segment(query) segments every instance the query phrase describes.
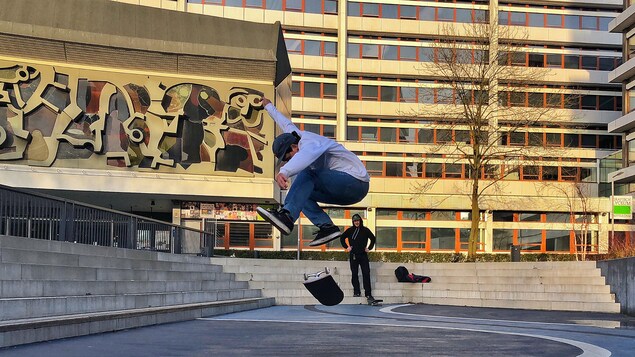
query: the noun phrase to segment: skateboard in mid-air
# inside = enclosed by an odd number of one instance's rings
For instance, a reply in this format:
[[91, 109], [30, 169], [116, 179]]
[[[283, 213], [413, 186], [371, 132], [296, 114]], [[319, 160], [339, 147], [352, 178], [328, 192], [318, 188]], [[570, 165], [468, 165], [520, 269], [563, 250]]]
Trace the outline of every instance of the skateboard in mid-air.
[[303, 283], [307, 290], [322, 304], [326, 306], [333, 306], [338, 304], [343, 300], [344, 296], [343, 292], [329, 272], [328, 268], [324, 268], [324, 270], [313, 273], [304, 273], [304, 281]]

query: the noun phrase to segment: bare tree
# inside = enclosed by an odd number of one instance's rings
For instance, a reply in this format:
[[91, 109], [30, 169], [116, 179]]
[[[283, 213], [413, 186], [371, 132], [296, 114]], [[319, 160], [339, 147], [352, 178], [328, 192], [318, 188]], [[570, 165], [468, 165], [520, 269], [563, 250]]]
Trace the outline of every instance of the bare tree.
[[565, 198], [564, 207], [569, 213], [572, 227], [575, 237], [575, 250], [576, 260], [586, 260], [586, 256], [588, 248], [590, 227], [591, 223], [597, 223], [594, 219], [593, 212], [599, 212], [599, 201], [593, 199], [597, 194], [597, 185], [593, 182], [582, 182], [578, 177], [576, 181], [567, 184], [557, 183], [543, 183], [540, 191], [549, 194], [548, 192], [555, 192], [560, 196]]
[[[434, 57], [419, 66], [419, 73], [427, 79], [433, 79], [434, 83], [425, 84], [420, 90], [419, 103], [436, 103], [432, 105], [421, 104], [416, 116], [430, 118], [436, 122], [437, 128], [446, 128], [448, 133], [460, 131], [465, 136], [439, 137], [429, 153], [442, 154], [445, 162], [466, 165], [467, 181], [460, 193], [468, 196], [471, 203], [471, 228], [468, 243], [468, 260], [474, 260], [479, 240], [479, 228], [481, 205], [484, 195], [492, 192], [501, 180], [519, 174], [521, 167], [527, 172], [537, 168], [535, 161], [542, 156], [553, 156], [556, 149], [544, 147], [542, 140], [532, 143], [532, 128], [544, 121], [559, 121], [557, 117], [565, 115], [566, 101], [574, 98], [565, 94], [559, 85], [548, 85], [550, 73], [546, 68], [518, 66], [511, 65], [515, 56], [525, 56], [528, 50], [512, 44], [525, 42], [526, 36], [518, 30], [498, 25], [497, 19], [491, 18], [488, 23], [459, 25], [455, 24], [439, 25], [439, 42], [435, 43]], [[516, 145], [500, 145], [515, 136], [527, 136], [529, 143]], [[416, 186], [417, 193], [426, 193], [439, 178], [434, 178]]]

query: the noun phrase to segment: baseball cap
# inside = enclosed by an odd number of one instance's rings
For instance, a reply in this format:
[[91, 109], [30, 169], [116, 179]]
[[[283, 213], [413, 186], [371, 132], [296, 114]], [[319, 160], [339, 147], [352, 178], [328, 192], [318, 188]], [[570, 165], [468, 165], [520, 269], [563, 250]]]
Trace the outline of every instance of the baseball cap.
[[291, 133], [286, 133], [282, 134], [275, 138], [272, 146], [272, 150], [274, 154], [278, 159], [276, 165], [279, 165], [283, 161], [286, 154], [290, 149], [292, 144], [297, 144], [299, 141], [299, 136], [295, 131]]

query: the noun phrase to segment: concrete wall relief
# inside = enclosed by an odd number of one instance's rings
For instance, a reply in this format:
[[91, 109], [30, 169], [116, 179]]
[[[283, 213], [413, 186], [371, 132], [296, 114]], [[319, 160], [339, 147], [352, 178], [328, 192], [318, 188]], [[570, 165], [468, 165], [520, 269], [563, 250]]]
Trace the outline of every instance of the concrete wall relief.
[[16, 64], [0, 61], [0, 161], [39, 166], [115, 169], [206, 174], [228, 172], [252, 176], [263, 173], [263, 150], [266, 145], [263, 120], [264, 111], [259, 102], [262, 93], [259, 89], [233, 86], [227, 83], [191, 83], [173, 78], [168, 79], [149, 76], [117, 74], [71, 69], [59, 69], [52, 66]]

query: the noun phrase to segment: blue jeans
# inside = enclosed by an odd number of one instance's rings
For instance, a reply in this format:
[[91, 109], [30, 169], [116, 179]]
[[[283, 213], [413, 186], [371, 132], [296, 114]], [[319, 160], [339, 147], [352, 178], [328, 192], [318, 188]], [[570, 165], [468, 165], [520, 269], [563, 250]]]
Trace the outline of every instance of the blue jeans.
[[358, 203], [367, 195], [369, 188], [369, 183], [359, 180], [344, 172], [331, 170], [323, 170], [315, 171], [307, 168], [298, 174], [293, 181], [285, 200], [284, 209], [288, 210], [293, 221], [297, 220], [301, 211], [315, 226], [320, 226], [324, 224], [333, 224], [331, 219], [318, 204], [318, 202], [322, 203], [342, 205], [348, 205]]

